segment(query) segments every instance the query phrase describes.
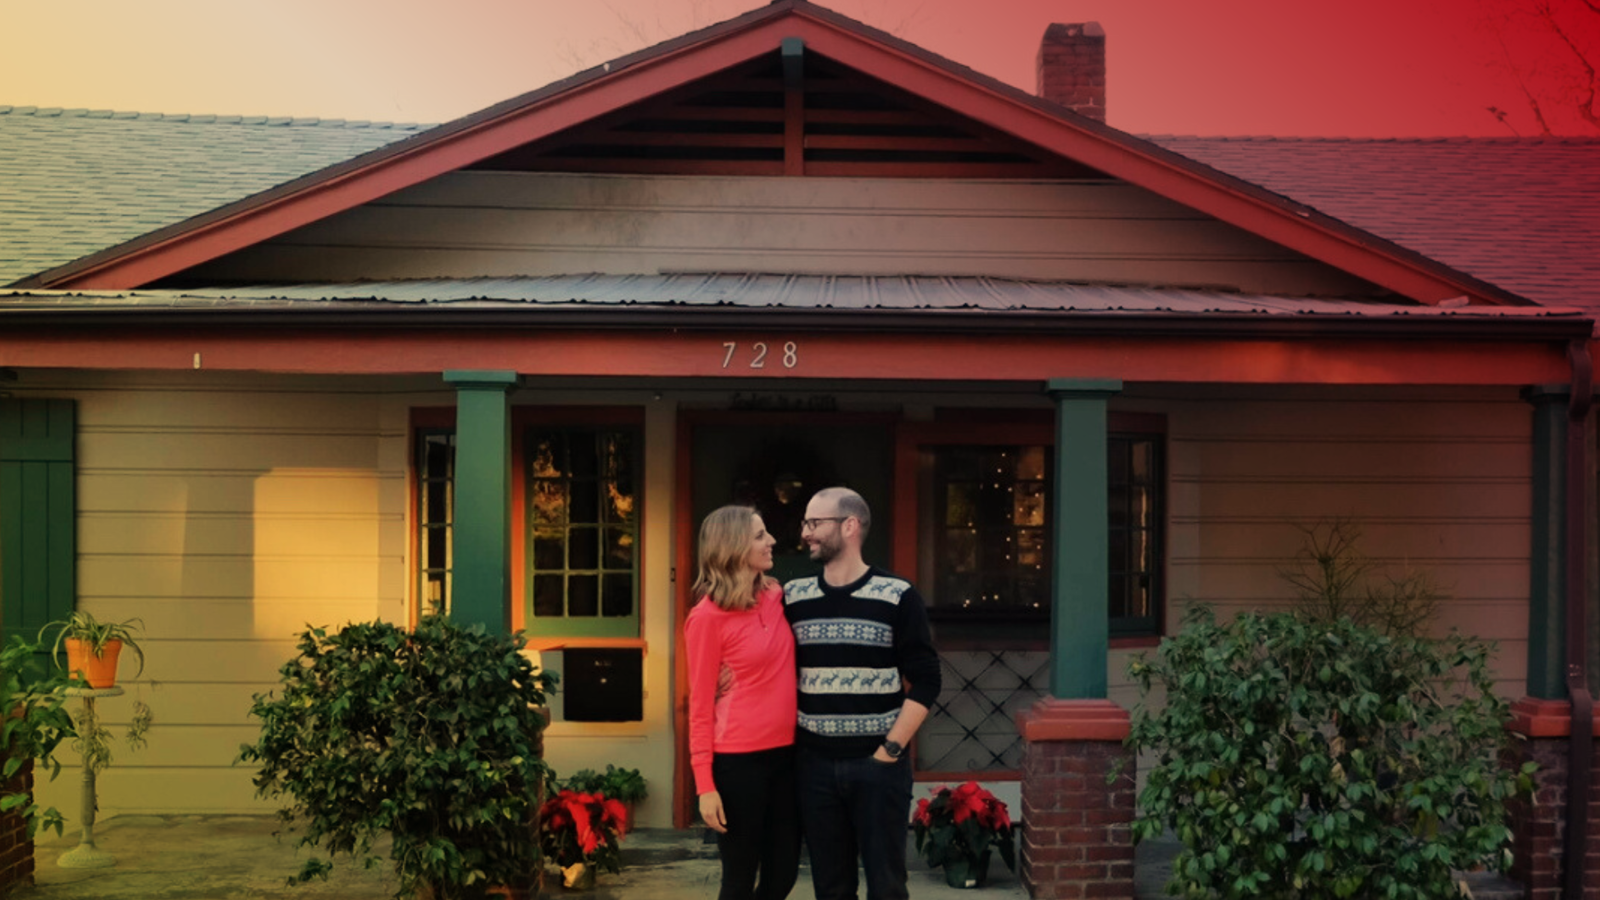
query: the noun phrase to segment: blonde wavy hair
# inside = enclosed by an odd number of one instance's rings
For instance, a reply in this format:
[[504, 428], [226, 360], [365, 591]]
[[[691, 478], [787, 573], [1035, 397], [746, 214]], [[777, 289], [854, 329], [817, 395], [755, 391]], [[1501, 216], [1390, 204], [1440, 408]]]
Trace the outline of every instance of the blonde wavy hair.
[[753, 520], [759, 514], [755, 508], [741, 505], [729, 505], [718, 508], [706, 517], [700, 529], [697, 579], [692, 589], [694, 597], [709, 597], [714, 604], [724, 610], [735, 611], [753, 608], [760, 593], [776, 582], [762, 573], [754, 573], [746, 564], [753, 536]]

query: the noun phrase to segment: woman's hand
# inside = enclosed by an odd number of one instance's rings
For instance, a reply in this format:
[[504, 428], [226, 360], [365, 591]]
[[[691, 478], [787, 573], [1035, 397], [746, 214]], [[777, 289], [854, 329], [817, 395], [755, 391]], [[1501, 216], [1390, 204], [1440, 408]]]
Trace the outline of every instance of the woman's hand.
[[701, 815], [708, 826], [718, 833], [727, 833], [725, 814], [719, 792], [712, 791], [699, 795], [699, 806]]

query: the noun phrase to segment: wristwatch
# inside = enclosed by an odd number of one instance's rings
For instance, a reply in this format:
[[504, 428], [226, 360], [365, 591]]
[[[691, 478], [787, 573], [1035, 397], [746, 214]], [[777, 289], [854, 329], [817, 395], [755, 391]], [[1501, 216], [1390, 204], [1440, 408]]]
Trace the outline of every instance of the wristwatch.
[[884, 752], [893, 759], [898, 760], [903, 754], [906, 748], [901, 744], [891, 740], [885, 740], [882, 745]]

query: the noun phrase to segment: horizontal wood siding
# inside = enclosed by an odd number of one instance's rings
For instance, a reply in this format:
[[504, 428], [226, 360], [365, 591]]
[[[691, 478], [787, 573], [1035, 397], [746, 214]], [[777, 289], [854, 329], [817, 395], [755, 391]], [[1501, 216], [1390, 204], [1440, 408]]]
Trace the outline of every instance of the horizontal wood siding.
[[[233, 765], [240, 745], [253, 739], [260, 726], [247, 715], [254, 694], [275, 689], [278, 668], [295, 654], [295, 635], [307, 626], [406, 616], [406, 416], [384, 412], [394, 402], [383, 393], [305, 380], [196, 375], [192, 378], [123, 375], [113, 381], [86, 375], [62, 387], [79, 400], [79, 606], [105, 619], [142, 618], [147, 667], [127, 696], [103, 701], [99, 710], [116, 733], [125, 725], [135, 694], [150, 703], [156, 720], [147, 747], [136, 752], [118, 744], [113, 765], [99, 778], [101, 817], [127, 812], [265, 811], [254, 797], [249, 768]], [[39, 783], [40, 799], [75, 817], [81, 783], [69, 751], [64, 777]], [[134, 671], [124, 662], [124, 681]]]
[[1508, 697], [1521, 696], [1525, 682], [1530, 548], [1531, 484], [1530, 409], [1511, 391], [1368, 389], [1343, 393], [1282, 388], [1235, 397], [1188, 398], [1167, 406], [1169, 433], [1168, 631], [1174, 631], [1187, 603], [1204, 600], [1224, 612], [1288, 608], [1295, 595], [1280, 574], [1303, 544], [1296, 527], [1343, 516], [1361, 526], [1360, 550], [1390, 573], [1429, 572], [1448, 595], [1433, 630], [1440, 635], [1452, 629], [1497, 642], [1499, 690]]
[[631, 176], [458, 172], [324, 220], [194, 271], [195, 280], [272, 281], [537, 275], [593, 272], [627, 274], [679, 271], [746, 271], [794, 273], [972, 275], [1162, 285], [1210, 286], [1268, 293], [1340, 295], [1371, 293], [1371, 287], [1278, 246], [1136, 187], [1114, 182], [974, 181]]

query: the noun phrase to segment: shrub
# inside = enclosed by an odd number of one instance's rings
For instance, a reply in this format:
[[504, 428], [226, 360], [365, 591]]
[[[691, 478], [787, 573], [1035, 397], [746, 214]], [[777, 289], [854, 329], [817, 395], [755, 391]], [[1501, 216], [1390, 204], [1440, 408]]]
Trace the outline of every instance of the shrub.
[[[400, 897], [420, 892], [437, 899], [482, 896], [490, 885], [518, 883], [537, 870], [536, 803], [549, 772], [538, 753], [544, 720], [540, 710], [555, 677], [537, 671], [521, 652], [522, 638], [486, 635], [481, 626], [464, 628], [439, 615], [428, 615], [411, 631], [386, 623], [351, 624], [333, 635], [318, 627], [300, 635], [298, 656], [281, 667], [281, 696], [257, 695], [251, 713], [263, 722], [259, 741], [241, 748], [240, 760], [261, 764], [254, 781], [261, 797], [286, 797], [290, 805], [279, 813], [285, 822], [304, 824], [298, 845], [363, 859], [368, 867], [378, 861], [370, 852], [377, 836], [392, 835], [392, 860], [400, 879]], [[332, 862], [313, 857], [290, 883], [326, 876]]]
[[1358, 546], [1362, 533], [1359, 524], [1347, 519], [1331, 519], [1309, 526], [1296, 526], [1304, 541], [1291, 566], [1278, 573], [1298, 594], [1297, 614], [1311, 622], [1332, 623], [1344, 617], [1391, 637], [1413, 637], [1422, 635], [1435, 616], [1439, 602], [1448, 597], [1431, 573], [1413, 569], [1396, 576], [1363, 554]]
[[1309, 623], [1291, 615], [1243, 615], [1221, 626], [1208, 609], [1196, 608], [1153, 660], [1135, 659], [1129, 669], [1146, 697], [1155, 684], [1166, 688], [1166, 706], [1156, 714], [1141, 703], [1135, 714], [1129, 746], [1156, 754], [1132, 829], [1136, 841], [1173, 829], [1185, 847], [1175, 862], [1168, 891], [1188, 897], [1407, 898], [1455, 897], [1451, 870], [1503, 865], [1508, 854], [1504, 803], [1516, 790], [1529, 788], [1531, 766], [1516, 774], [1499, 768], [1509, 708], [1492, 690], [1486, 645], [1457, 637], [1436, 641], [1389, 637], [1349, 622]]
[[[0, 784], [8, 785], [29, 759], [35, 759], [52, 780], [59, 774], [60, 764], [52, 755], [62, 740], [73, 733], [72, 719], [65, 707], [65, 676], [39, 677], [39, 645], [14, 634], [0, 649], [0, 711], [7, 713], [0, 717], [0, 752], [4, 753], [0, 768]], [[40, 808], [28, 792], [0, 793], [0, 811], [22, 817], [28, 838], [32, 838], [41, 825], [62, 834], [63, 818], [55, 808]]]
[[558, 788], [569, 790], [576, 793], [602, 794], [606, 797], [627, 804], [638, 803], [648, 796], [646, 782], [639, 769], [619, 769], [609, 763], [603, 774], [590, 769], [582, 769], [558, 783]]

